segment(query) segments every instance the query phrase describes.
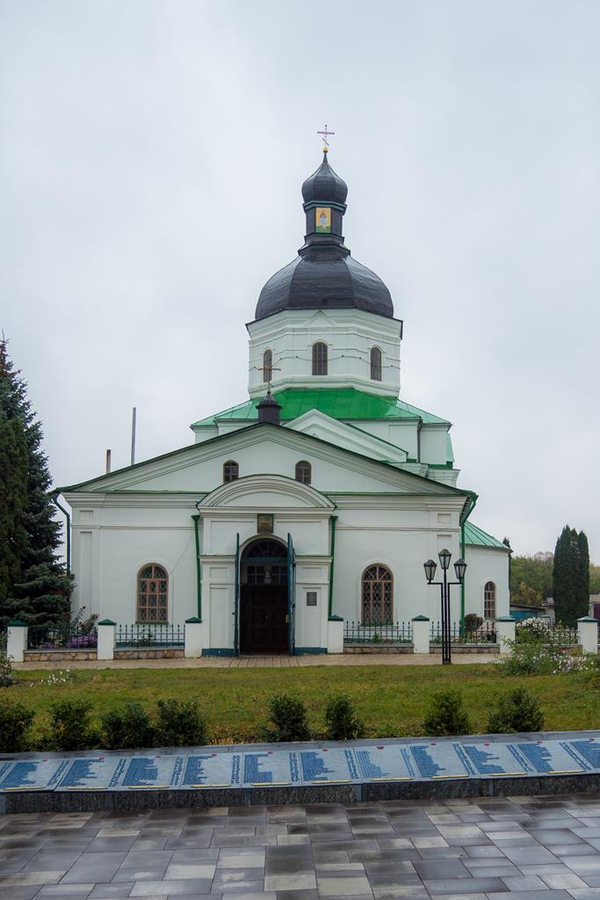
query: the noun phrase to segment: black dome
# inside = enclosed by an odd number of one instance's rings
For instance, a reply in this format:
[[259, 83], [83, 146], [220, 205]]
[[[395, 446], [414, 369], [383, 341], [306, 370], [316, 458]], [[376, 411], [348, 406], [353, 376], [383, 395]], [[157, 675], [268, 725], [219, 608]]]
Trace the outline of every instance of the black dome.
[[346, 183], [330, 168], [326, 151], [321, 165], [303, 184], [302, 189], [306, 219], [305, 243], [299, 251], [298, 257], [270, 278], [261, 291], [255, 313], [256, 321], [287, 309], [316, 309], [353, 308], [391, 318], [395, 315], [390, 291], [376, 274], [352, 258], [344, 243], [342, 226], [348, 188]]
[[302, 185], [302, 195], [305, 203], [315, 202], [345, 204], [348, 192], [347, 185], [333, 170], [329, 165], [326, 151], [320, 166]]
[[354, 308], [392, 318], [394, 310], [390, 292], [381, 279], [373, 272], [351, 257], [348, 252], [325, 253], [320, 249], [314, 253], [306, 253], [298, 257], [271, 277], [261, 291], [255, 313], [255, 319], [259, 320], [287, 309], [315, 309]]

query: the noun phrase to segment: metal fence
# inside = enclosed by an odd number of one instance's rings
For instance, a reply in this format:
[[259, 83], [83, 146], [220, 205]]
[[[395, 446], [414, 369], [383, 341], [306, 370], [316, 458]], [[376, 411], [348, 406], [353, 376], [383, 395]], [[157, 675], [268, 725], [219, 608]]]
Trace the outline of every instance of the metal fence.
[[173, 648], [185, 646], [185, 626], [170, 624], [134, 624], [130, 625], [119, 625], [116, 629], [116, 647], [121, 649], [128, 648]]
[[[462, 628], [460, 623], [455, 622], [450, 624], [450, 638], [452, 643], [475, 644], [497, 643], [497, 636], [494, 622], [490, 621], [488, 622], [483, 622], [477, 627], [469, 627], [466, 623]], [[442, 644], [442, 624], [439, 622], [432, 622], [430, 628], [430, 642], [434, 644]]]
[[552, 646], [572, 646], [577, 645], [579, 640], [577, 628], [570, 627], [559, 623], [552, 623], [543, 621], [539, 619], [530, 619], [516, 624], [515, 635], [517, 643], [525, 642], [530, 634], [539, 637], [543, 637], [545, 643]]
[[350, 645], [381, 645], [408, 644], [412, 643], [412, 625], [411, 621], [405, 622], [374, 624], [367, 624], [351, 621], [346, 621], [344, 627], [344, 643]]
[[83, 628], [77, 623], [67, 622], [63, 624], [47, 626], [29, 626], [27, 630], [27, 648], [31, 650], [60, 650], [69, 649], [78, 650], [95, 649], [97, 645], [97, 629], [95, 624]]

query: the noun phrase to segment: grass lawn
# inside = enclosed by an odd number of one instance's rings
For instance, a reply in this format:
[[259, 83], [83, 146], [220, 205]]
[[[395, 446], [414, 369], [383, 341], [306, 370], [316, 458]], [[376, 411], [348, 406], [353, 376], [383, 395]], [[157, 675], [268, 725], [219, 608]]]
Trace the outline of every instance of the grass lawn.
[[144, 669], [75, 671], [73, 683], [48, 684], [49, 671], [21, 672], [14, 687], [0, 690], [0, 699], [18, 701], [36, 711], [35, 736], [42, 734], [49, 705], [54, 701], [65, 698], [85, 698], [93, 703], [96, 715], [128, 701], [139, 701], [152, 712], [158, 698], [174, 697], [182, 699], [197, 698], [207, 719], [213, 742], [225, 743], [260, 739], [260, 728], [264, 724], [267, 697], [275, 691], [291, 692], [303, 698], [308, 708], [311, 725], [317, 734], [324, 731], [323, 712], [327, 698], [334, 693], [346, 693], [351, 696], [372, 737], [422, 735], [422, 723], [431, 695], [439, 689], [454, 687], [461, 691], [476, 731], [484, 731], [489, 710], [501, 693], [517, 686], [526, 686], [542, 702], [547, 730], [591, 729], [600, 727], [600, 685], [597, 676], [577, 674], [523, 677], [505, 677], [494, 664], [450, 667], [432, 666], [323, 667], [271, 669]]

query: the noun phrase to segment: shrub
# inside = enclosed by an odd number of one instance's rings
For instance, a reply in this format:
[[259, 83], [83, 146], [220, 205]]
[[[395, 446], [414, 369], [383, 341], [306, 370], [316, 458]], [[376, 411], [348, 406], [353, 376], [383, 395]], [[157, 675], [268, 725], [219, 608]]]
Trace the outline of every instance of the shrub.
[[352, 702], [347, 695], [339, 695], [331, 698], [328, 703], [325, 711], [326, 735], [329, 740], [349, 740], [362, 738], [365, 734], [365, 725], [359, 718]]
[[474, 613], [468, 614], [464, 617], [465, 630], [468, 632], [474, 632], [478, 630], [483, 624], [483, 618]]
[[99, 744], [99, 734], [90, 721], [91, 702], [83, 700], [62, 700], [50, 705], [50, 734], [47, 743], [49, 749], [67, 751], [87, 750]]
[[540, 731], [544, 724], [544, 716], [538, 699], [531, 694], [524, 688], [517, 688], [500, 697], [494, 710], [490, 713], [487, 730], [491, 733], [524, 732], [531, 732]]
[[435, 735], [457, 735], [471, 733], [472, 727], [468, 716], [464, 708], [462, 696], [458, 691], [452, 690], [438, 692], [433, 695], [428, 714], [424, 721], [423, 726], [426, 734]]
[[533, 628], [520, 628], [517, 632], [515, 641], [506, 640], [511, 655], [499, 664], [505, 675], [543, 675], [567, 673], [580, 667], [572, 649], [563, 649], [555, 645], [547, 644], [546, 631]]
[[155, 745], [155, 731], [149, 716], [145, 709], [138, 703], [129, 703], [117, 709], [113, 709], [103, 715], [101, 720], [103, 736], [103, 745], [110, 750], [152, 747]]
[[15, 678], [12, 665], [12, 658], [3, 653], [0, 648], [0, 687], [10, 687], [14, 682]]
[[181, 701], [175, 699], [163, 699], [158, 701], [158, 716], [156, 728], [159, 746], [196, 746], [208, 744], [208, 736], [206, 723], [195, 700]]
[[27, 750], [29, 745], [29, 733], [35, 714], [20, 703], [2, 702], [0, 706], [0, 752], [8, 753], [19, 752]]
[[272, 695], [268, 701], [268, 718], [275, 728], [267, 729], [266, 737], [270, 740], [278, 742], [309, 741], [311, 736], [304, 702], [299, 698], [281, 693]]

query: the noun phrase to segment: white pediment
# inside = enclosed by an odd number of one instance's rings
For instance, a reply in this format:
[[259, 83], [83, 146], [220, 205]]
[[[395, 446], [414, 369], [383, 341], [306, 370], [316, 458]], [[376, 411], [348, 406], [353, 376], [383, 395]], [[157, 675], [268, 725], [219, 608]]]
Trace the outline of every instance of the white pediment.
[[361, 429], [337, 420], [318, 410], [312, 409], [286, 424], [287, 428], [319, 438], [335, 445], [378, 461], [395, 464], [401, 464], [407, 461], [408, 455], [405, 450], [366, 432]]
[[205, 497], [199, 505], [199, 509], [219, 507], [266, 508], [270, 509], [291, 508], [334, 509], [335, 505], [326, 497], [314, 488], [287, 477], [257, 475], [242, 478], [220, 486]]

